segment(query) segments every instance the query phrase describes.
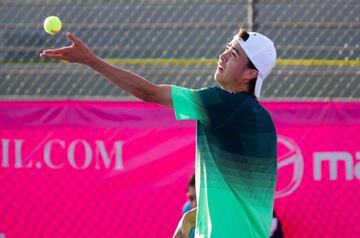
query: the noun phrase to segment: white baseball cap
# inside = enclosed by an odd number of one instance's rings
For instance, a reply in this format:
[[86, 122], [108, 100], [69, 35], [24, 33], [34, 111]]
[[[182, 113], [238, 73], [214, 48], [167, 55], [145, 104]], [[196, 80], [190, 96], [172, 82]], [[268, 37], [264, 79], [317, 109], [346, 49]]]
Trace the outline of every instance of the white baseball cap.
[[240, 45], [250, 60], [254, 65], [258, 71], [258, 76], [256, 81], [255, 90], [255, 96], [259, 97], [261, 92], [261, 88], [264, 80], [270, 73], [272, 69], [276, 62], [276, 50], [272, 41], [267, 37], [259, 33], [255, 32], [248, 32], [249, 36], [245, 41], [238, 34], [234, 36], [233, 40], [236, 40]]

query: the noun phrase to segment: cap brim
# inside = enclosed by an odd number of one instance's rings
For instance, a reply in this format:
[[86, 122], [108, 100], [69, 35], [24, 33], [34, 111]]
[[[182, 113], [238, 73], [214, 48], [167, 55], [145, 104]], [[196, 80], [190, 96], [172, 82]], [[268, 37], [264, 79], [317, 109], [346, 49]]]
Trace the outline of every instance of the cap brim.
[[256, 97], [260, 97], [262, 85], [263, 84], [263, 80], [259, 72], [258, 75], [255, 86], [255, 95]]

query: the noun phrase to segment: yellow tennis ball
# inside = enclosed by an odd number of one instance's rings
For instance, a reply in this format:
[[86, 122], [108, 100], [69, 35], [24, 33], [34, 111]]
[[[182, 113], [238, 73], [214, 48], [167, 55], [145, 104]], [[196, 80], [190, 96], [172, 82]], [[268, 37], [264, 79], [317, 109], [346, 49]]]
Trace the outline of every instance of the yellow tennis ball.
[[49, 16], [44, 20], [44, 24], [43, 24], [45, 32], [46, 32], [51, 35], [53, 35], [57, 33], [61, 30], [62, 26], [62, 24], [60, 20], [57, 16]]

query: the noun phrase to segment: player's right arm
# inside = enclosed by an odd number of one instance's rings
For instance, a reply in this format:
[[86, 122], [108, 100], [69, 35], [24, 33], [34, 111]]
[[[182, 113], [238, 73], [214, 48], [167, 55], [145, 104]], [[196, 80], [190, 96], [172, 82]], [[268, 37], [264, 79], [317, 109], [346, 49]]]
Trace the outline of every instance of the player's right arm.
[[72, 42], [71, 46], [54, 49], [45, 50], [39, 55], [42, 57], [54, 58], [67, 61], [73, 63], [83, 64], [88, 66], [99, 73], [104, 77], [120, 88], [128, 92], [143, 101], [161, 104], [171, 108], [173, 107], [171, 93], [171, 85], [157, 85], [150, 82], [135, 73], [117, 67], [106, 62], [98, 57], [80, 40], [68, 32], [65, 36]]

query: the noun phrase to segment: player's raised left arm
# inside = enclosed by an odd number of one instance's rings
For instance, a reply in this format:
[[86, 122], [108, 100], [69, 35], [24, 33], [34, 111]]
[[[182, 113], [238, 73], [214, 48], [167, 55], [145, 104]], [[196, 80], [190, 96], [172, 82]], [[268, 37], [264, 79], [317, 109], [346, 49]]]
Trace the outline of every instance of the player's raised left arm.
[[40, 55], [43, 57], [54, 58], [64, 60], [73, 63], [83, 64], [88, 66], [102, 75], [102, 76], [110, 81], [120, 88], [128, 92], [143, 101], [161, 104], [171, 108], [173, 107], [171, 93], [171, 85], [157, 85], [150, 82], [137, 74], [110, 64], [98, 57], [90, 50], [88, 46], [80, 40], [70, 33], [66, 33], [67, 38], [72, 42], [71, 46], [64, 47], [56, 49], [44, 50]]
[[101, 74], [101, 75], [109, 80], [117, 86], [125, 90], [140, 99], [147, 102], [151, 102], [161, 104], [166, 106], [172, 108], [171, 87], [170, 85], [157, 85], [152, 83], [148, 81], [144, 78], [134, 73], [120, 68], [110, 64], [100, 59], [93, 62], [89, 64], [89, 68], [90, 67]]

